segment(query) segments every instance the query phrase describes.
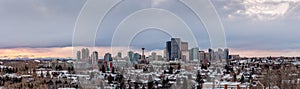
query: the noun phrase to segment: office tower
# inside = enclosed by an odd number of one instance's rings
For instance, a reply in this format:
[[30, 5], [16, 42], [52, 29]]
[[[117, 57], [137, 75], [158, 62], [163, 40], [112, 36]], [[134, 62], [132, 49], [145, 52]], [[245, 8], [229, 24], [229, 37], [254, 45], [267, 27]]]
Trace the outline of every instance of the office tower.
[[141, 55], [137, 53], [134, 53], [133, 57], [132, 64], [138, 64], [138, 59], [141, 59]]
[[123, 53], [119, 52], [117, 53], [117, 57], [122, 58], [122, 54]]
[[171, 60], [176, 60], [181, 59], [181, 43], [180, 38], [171, 38]]
[[142, 50], [142, 55], [141, 59], [144, 60], [145, 58], [144, 52], [145, 48], [141, 48]]
[[109, 70], [113, 67], [112, 60], [113, 62], [112, 58], [112, 55], [110, 53], [106, 53], [104, 56], [104, 60], [106, 61], [108, 70]]
[[135, 54], [131, 51], [129, 51], [127, 55], [128, 55], [128, 61], [129, 63], [133, 63], [133, 54]]
[[171, 41], [167, 41], [166, 44], [166, 56], [167, 60], [170, 60], [171, 58]]
[[212, 60], [217, 60], [221, 59], [218, 51], [214, 51], [213, 53], [214, 53], [213, 57], [214, 59]]
[[189, 52], [190, 51], [182, 51], [182, 61], [188, 62], [190, 57]]
[[166, 46], [163, 50], [163, 57], [167, 58], [167, 51]]
[[228, 60], [229, 58], [229, 49], [227, 48], [225, 48], [224, 51], [225, 60]]
[[214, 53], [213, 49], [210, 49], [209, 47], [208, 52], [210, 55], [209, 60], [207, 61], [211, 61], [215, 59], [214, 56], [215, 56]]
[[198, 61], [199, 59], [199, 49], [197, 48], [193, 48], [189, 50], [191, 51], [189, 53], [190, 57], [189, 55], [190, 61]]
[[157, 58], [155, 57], [157, 57], [155, 52], [153, 52], [151, 53], [152, 59], [152, 60], [156, 60]]
[[189, 61], [189, 55], [190, 57], [188, 47], [188, 42], [181, 42], [181, 60], [187, 62]]
[[91, 64], [95, 64], [98, 59], [98, 52], [96, 51], [95, 50], [92, 54], [91, 58], [92, 56], [91, 60], [92, 58], [91, 63]]
[[89, 57], [89, 49], [87, 48], [83, 48], [81, 53], [82, 55], [82, 59], [83, 59], [87, 60]]
[[85, 53], [87, 59], [88, 58], [89, 58], [90, 53], [89, 55], [89, 49], [88, 48], [84, 49], [86, 50], [86, 55]]
[[218, 55], [218, 59], [222, 59], [221, 60], [225, 59], [225, 55], [223, 49], [219, 48], [217, 53]]
[[206, 57], [205, 56], [205, 52], [203, 51], [199, 51], [199, 58], [201, 65], [203, 63]]
[[77, 51], [77, 60], [80, 60], [81, 58], [81, 52], [79, 51]]
[[82, 56], [81, 56], [83, 60], [86, 59], [86, 55], [85, 57], [86, 52], [85, 48], [82, 48], [81, 52], [82, 54]]
[[186, 60], [186, 56], [185, 54], [184, 56], [182, 51], [181, 60], [182, 61], [186, 62], [187, 58]]
[[210, 59], [211, 55], [208, 51], [208, 53], [205, 53], [205, 61], [204, 59], [203, 64], [205, 64], [209, 63], [211, 58]]
[[188, 42], [181, 42], [181, 51], [189, 51], [188, 48]]
[[104, 60], [108, 62], [109, 61], [114, 61], [112, 59], [112, 55], [110, 53], [106, 53], [104, 56]]

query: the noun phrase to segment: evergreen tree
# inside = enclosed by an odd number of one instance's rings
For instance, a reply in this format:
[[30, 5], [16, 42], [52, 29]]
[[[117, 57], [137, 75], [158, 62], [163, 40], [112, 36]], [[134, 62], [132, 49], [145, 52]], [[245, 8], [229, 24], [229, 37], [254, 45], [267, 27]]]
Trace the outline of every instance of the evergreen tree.
[[151, 74], [148, 79], [148, 89], [152, 89], [153, 87], [153, 79]]
[[234, 72], [233, 79], [234, 83], [237, 79], [237, 76]]
[[111, 84], [113, 80], [113, 78], [110, 74], [108, 77], [108, 84]]
[[169, 74], [173, 74], [173, 69], [174, 69], [171, 65], [169, 69]]
[[40, 76], [41, 74], [41, 78], [44, 78], [44, 75], [42, 70]]
[[196, 79], [196, 83], [197, 81], [199, 84], [202, 79], [202, 77], [199, 70], [198, 69], [197, 73], [196, 77], [197, 75]]
[[129, 83], [129, 88], [127, 89], [132, 89], [130, 84]]
[[111, 73], [114, 74], [115, 74], [115, 68], [113, 66], [112, 69]]
[[102, 73], [106, 73], [106, 70], [104, 65], [102, 65]]
[[51, 76], [49, 72], [50, 71], [47, 71], [46, 76], [46, 77], [50, 78]]
[[135, 89], [139, 89], [139, 87], [138, 82], [133, 83], [135, 84]]
[[240, 82], [244, 83], [244, 76], [242, 74], [240, 81]]

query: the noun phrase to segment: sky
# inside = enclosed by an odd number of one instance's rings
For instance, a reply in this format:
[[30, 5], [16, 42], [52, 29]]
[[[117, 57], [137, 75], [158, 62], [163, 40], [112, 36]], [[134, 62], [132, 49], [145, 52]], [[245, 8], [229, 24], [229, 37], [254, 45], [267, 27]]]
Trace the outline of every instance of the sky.
[[[232, 54], [239, 54], [242, 56], [300, 56], [300, 42], [299, 37], [300, 29], [300, 0], [211, 0], [224, 26], [224, 29], [226, 36], [227, 47], [230, 48]], [[21, 56], [44, 57], [72, 57], [72, 40], [75, 23], [80, 11], [86, 0], [5, 0], [1, 0], [0, 3], [0, 57], [17, 57]], [[107, 16], [99, 26], [96, 39], [96, 46], [100, 48], [96, 49], [96, 50], [103, 54], [110, 51], [106, 49], [111, 45], [113, 34], [119, 23], [126, 17], [137, 10], [146, 8], [150, 5], [153, 7], [165, 9], [179, 16], [191, 29], [197, 40], [198, 46], [201, 50], [207, 50], [210, 46], [209, 36], [205, 28], [190, 10], [176, 0], [125, 0], [122, 3], [112, 9]], [[164, 48], [165, 42], [171, 38], [170, 34], [165, 33], [160, 30], [150, 28], [138, 34], [131, 40], [131, 46], [137, 49], [145, 46], [148, 51], [155, 50], [160, 50]]]

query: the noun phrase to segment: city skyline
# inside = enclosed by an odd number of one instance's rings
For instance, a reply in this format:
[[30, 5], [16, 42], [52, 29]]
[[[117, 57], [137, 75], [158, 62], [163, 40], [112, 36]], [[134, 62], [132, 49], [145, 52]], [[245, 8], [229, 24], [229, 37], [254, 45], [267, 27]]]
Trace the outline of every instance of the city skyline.
[[[34, 1], [36, 0], [23, 1], [9, 0], [9, 1], [0, 1], [1, 25], [0, 27], [1, 31], [0, 35], [3, 37], [0, 41], [0, 57], [5, 57], [10, 58], [19, 56], [40, 57], [73, 57], [72, 52], [72, 38], [74, 25], [77, 17], [81, 9], [85, 2], [84, 0], [68, 0], [62, 1], [56, 0], [48, 1], [44, 0]], [[227, 45], [231, 53], [243, 56], [300, 56], [300, 44], [298, 35], [300, 26], [296, 24], [300, 22], [299, 1], [295, 0], [287, 0], [283, 2], [269, 1], [271, 4], [267, 2], [258, 2], [250, 3], [251, 0], [237, 1], [231, 1], [217, 0], [212, 2], [224, 26], [226, 35]], [[181, 15], [178, 13], [183, 12], [190, 13], [178, 5], [178, 7], [174, 6], [166, 5], [166, 3], [177, 5], [177, 1], [165, 0], [150, 0], [153, 6], [168, 9], [183, 18], [192, 21], [186, 23], [191, 24], [191, 28], [194, 33], [201, 51], [210, 48], [209, 37], [202, 25], [197, 25], [202, 22], [195, 21], [193, 24], [194, 16], [186, 15]], [[135, 39], [132, 40], [132, 45], [138, 50], [142, 47], [146, 47], [147, 51], [155, 50], [160, 52], [163, 48], [166, 40], [169, 40], [170, 35], [154, 29], [150, 29], [137, 35]], [[107, 22], [103, 28], [106, 28], [97, 33], [96, 47], [99, 47], [99, 56], [109, 52], [110, 48], [112, 30], [115, 25], [114, 23], [119, 21], [127, 14], [122, 14], [130, 12], [133, 7], [128, 7], [129, 10], [120, 11], [117, 9], [124, 8], [121, 6], [111, 13], [116, 13], [107, 19], [111, 19], [114, 17], [120, 17], [114, 19], [111, 23]], [[124, 2], [127, 4], [138, 4], [137, 8], [144, 8], [148, 6], [145, 2], [130, 3]], [[265, 5], [269, 9], [250, 8], [256, 5]], [[254, 13], [253, 9], [260, 12]], [[150, 40], [146, 42], [142, 40]], [[153, 37], [152, 35], [159, 35]]]
[[0, 0], [0, 89], [115, 89], [234, 89], [300, 89], [300, 35], [300, 0]]
[[[60, 47], [58, 48], [23, 48], [5, 49], [0, 49], [1, 52], [0, 59], [4, 59], [25, 58], [76, 58], [76, 54], [72, 54], [73, 48], [71, 47]], [[230, 51], [230, 54], [235, 55], [239, 55], [242, 57], [271, 57], [269, 56], [276, 57], [284, 56], [287, 57], [299, 57], [298, 52], [288, 52], [284, 53], [271, 51], [265, 51], [257, 50], [247, 51], [231, 49], [229, 47]], [[109, 53], [111, 52], [111, 48], [109, 47], [95, 47], [96, 51], [100, 52], [99, 53], [99, 58], [101, 58], [103, 57], [105, 53]], [[146, 50], [145, 54], [147, 55], [151, 55], [152, 51], [161, 55], [163, 54], [163, 50], [154, 50], [150, 51]], [[122, 47], [118, 47], [118, 49], [123, 50], [122, 53], [123, 54], [128, 52], [126, 51], [127, 47], [121, 48]], [[141, 50], [139, 49], [135, 49], [131, 51], [137, 52], [141, 52]], [[198, 51], [207, 51], [207, 49], [201, 49]], [[118, 52], [114, 52], [113, 55], [116, 56]], [[259, 53], [261, 54], [256, 54]]]

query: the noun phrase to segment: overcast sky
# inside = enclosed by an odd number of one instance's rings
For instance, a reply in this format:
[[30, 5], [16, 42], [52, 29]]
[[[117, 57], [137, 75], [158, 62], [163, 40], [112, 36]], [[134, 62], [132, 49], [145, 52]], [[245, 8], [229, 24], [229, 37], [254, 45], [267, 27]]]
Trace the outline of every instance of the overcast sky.
[[[211, 0], [219, 15], [224, 26], [225, 32], [226, 34], [227, 46], [235, 50], [244, 50], [242, 51], [252, 50], [290, 52], [299, 52], [300, 46], [300, 5], [299, 7], [300, 0], [267, 0], [267, 2], [256, 2], [253, 0]], [[75, 22], [79, 13], [85, 2], [85, 0], [0, 0], [0, 49], [21, 48], [41, 48], [64, 47], [72, 46], [72, 39]], [[147, 8], [147, 1], [152, 1], [150, 0], [124, 0], [123, 4], [120, 4], [111, 10], [108, 16], [103, 20], [103, 24], [100, 25], [96, 40], [96, 45], [102, 47], [110, 46], [112, 35], [120, 21], [125, 17], [133, 12], [137, 9]], [[179, 3], [175, 0], [152, 0], [154, 6], [158, 8], [162, 8], [170, 11], [184, 20], [192, 30], [201, 49], [205, 50], [210, 47], [209, 39], [208, 35], [200, 21], [196, 20], [195, 15], [184, 6]], [[148, 49], [161, 49], [165, 46], [165, 42], [170, 39], [170, 35], [156, 29], [150, 29], [137, 35], [132, 41], [131, 45], [138, 48], [141, 47], [148, 47]], [[261, 1], [265, 0], [257, 0]]]

